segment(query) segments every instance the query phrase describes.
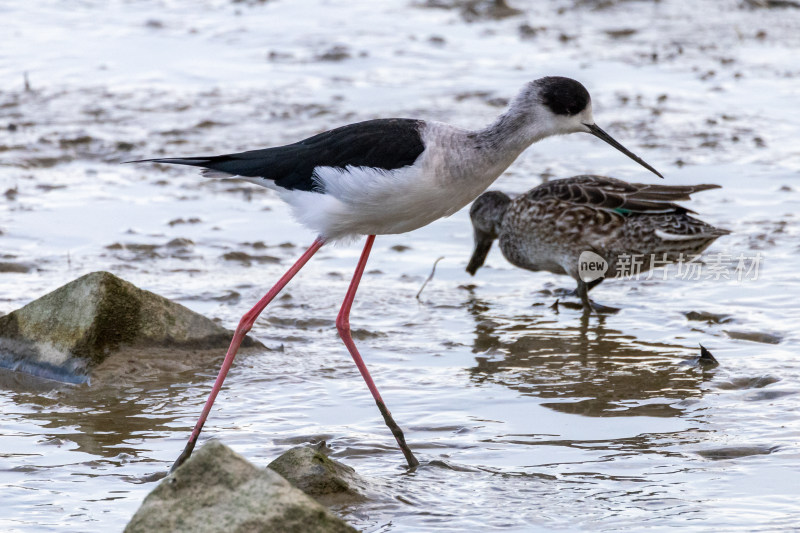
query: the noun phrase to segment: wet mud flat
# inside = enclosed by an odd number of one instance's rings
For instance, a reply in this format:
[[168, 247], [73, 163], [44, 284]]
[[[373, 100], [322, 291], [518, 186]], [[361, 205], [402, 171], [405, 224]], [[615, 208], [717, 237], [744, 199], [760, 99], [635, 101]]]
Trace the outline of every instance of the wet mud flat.
[[[700, 196], [690, 205], [704, 219], [734, 232], [710, 248], [698, 280], [671, 276], [603, 283], [592, 297], [623, 310], [615, 316], [585, 319], [570, 307], [550, 308], [570, 279], [515, 270], [494, 250], [476, 278], [464, 273], [473, 242], [465, 211], [406, 236], [378, 237], [351, 319], [356, 341], [410, 445], [427, 466], [408, 473], [333, 325], [360, 250], [356, 244], [324, 248], [255, 325], [254, 334], [267, 348], [237, 360], [204, 431], [262, 467], [293, 446], [326, 440], [336, 458], [383, 482], [394, 497], [336, 506], [332, 509], [358, 529], [371, 531], [608, 530], [636, 527], [713, 527], [731, 532], [793, 528], [797, 517], [798, 341], [797, 269], [800, 157], [792, 141], [800, 136], [797, 91], [798, 11], [786, 4], [724, 2], [711, 8], [674, 2], [516, 2], [461, 2], [313, 3], [314, 11], [285, 2], [233, 2], [117, 4], [101, 12], [84, 5], [18, 4], [4, 12], [11, 36], [27, 45], [0, 57], [0, 185], [0, 312], [7, 313], [89, 271], [107, 270], [231, 327], [312, 240], [271, 192], [246, 183], [205, 180], [189, 170], [121, 165], [134, 158], [226, 152], [283, 144], [341, 124], [384, 116], [421, 117], [477, 128], [493, 118], [524, 81], [551, 73], [579, 79], [591, 90], [597, 122], [678, 184], [717, 183], [723, 188]], [[222, 352], [193, 367], [143, 373], [115, 385], [53, 386], [0, 370], [0, 467], [5, 507], [0, 527], [7, 531], [122, 529], [181, 449], [215, 377]], [[547, 140], [530, 148], [494, 186], [518, 194], [548, 179], [592, 172], [642, 183], [652, 178], [588, 137]], [[738, 256], [759, 260], [758, 276], [737, 280]], [[715, 369], [683, 362], [698, 356], [701, 343], [721, 362]], [[418, 301], [415, 296], [439, 256], [445, 256]]]

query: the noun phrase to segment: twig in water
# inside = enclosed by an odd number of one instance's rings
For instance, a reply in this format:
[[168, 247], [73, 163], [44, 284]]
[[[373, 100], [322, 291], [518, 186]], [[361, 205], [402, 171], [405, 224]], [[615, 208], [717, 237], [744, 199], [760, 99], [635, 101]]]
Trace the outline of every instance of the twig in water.
[[439, 261], [445, 258], [444, 256], [440, 256], [434, 263], [430, 274], [422, 285], [417, 294], [415, 298], [419, 300], [422, 292], [429, 281], [431, 281], [434, 276], [436, 267]]

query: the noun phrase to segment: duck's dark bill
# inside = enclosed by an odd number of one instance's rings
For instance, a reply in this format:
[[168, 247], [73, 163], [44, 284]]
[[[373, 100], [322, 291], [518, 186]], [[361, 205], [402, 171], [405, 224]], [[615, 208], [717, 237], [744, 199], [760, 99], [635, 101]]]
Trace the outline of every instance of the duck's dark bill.
[[495, 239], [490, 235], [475, 228], [474, 231], [475, 249], [468, 265], [466, 271], [472, 275], [475, 275], [476, 271], [483, 265]]
[[663, 176], [651, 166], [643, 160], [631, 152], [607, 133], [595, 124], [583, 124], [588, 127], [591, 133], [595, 136], [606, 142], [626, 155], [644, 167], [663, 179]]

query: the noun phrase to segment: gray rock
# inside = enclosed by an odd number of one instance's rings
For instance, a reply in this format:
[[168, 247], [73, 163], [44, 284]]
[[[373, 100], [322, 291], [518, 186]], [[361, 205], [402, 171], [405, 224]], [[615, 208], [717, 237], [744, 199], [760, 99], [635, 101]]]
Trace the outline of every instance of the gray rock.
[[[0, 366], [63, 381], [83, 381], [88, 373], [113, 354], [123, 349], [162, 349], [176, 349], [193, 350], [226, 349], [233, 334], [207, 318], [163, 297], [141, 289], [107, 272], [95, 272], [83, 276], [0, 318]], [[245, 339], [243, 346], [261, 345], [251, 339]]]
[[221, 443], [211, 440], [197, 451], [175, 472], [160, 483], [146, 498], [125, 529], [125, 533], [180, 532], [204, 533], [219, 532], [229, 533], [244, 532], [280, 532], [291, 533], [352, 532], [356, 531], [270, 469], [259, 469]]
[[304, 446], [292, 448], [270, 463], [267, 467], [278, 473], [299, 489], [326, 505], [349, 503], [366, 499], [369, 484], [366, 480], [357, 474], [353, 468], [331, 459], [324, 453], [325, 443], [323, 442], [315, 446]]

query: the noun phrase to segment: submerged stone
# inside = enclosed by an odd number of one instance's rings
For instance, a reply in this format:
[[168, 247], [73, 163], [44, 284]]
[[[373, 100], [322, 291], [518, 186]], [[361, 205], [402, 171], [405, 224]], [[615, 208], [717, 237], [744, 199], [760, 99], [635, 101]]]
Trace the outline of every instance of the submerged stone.
[[758, 446], [742, 446], [726, 447], [713, 449], [699, 450], [697, 454], [707, 459], [716, 460], [725, 460], [757, 455], [767, 455], [773, 453], [779, 449], [777, 446], [756, 445]]
[[[62, 381], [77, 382], [85, 379], [91, 371], [112, 355], [124, 349], [161, 349], [163, 358], [163, 349], [189, 350], [226, 349], [233, 334], [207, 318], [163, 297], [142, 289], [108, 272], [94, 272], [85, 275], [0, 318], [0, 366]], [[257, 341], [247, 338], [242, 346], [258, 346]]]
[[281, 475], [299, 489], [326, 505], [357, 501], [365, 499], [368, 488], [368, 482], [356, 473], [353, 468], [331, 459], [324, 453], [325, 443], [323, 442], [315, 446], [303, 446], [292, 448], [270, 463], [268, 467]]
[[125, 533], [139, 533], [159, 531], [203, 533], [220, 532], [283, 532], [290, 533], [355, 532], [353, 528], [292, 485], [273, 470], [256, 467], [224, 445], [212, 439], [197, 451], [179, 468], [156, 487], [146, 498], [125, 529]]
[[715, 313], [704, 311], [691, 311], [683, 313], [689, 321], [699, 321], [711, 324], [721, 324], [730, 322], [733, 320], [730, 314]]
[[781, 335], [771, 333], [754, 331], [734, 331], [724, 330], [724, 332], [732, 339], [771, 344], [778, 344], [782, 342], [783, 338]]

